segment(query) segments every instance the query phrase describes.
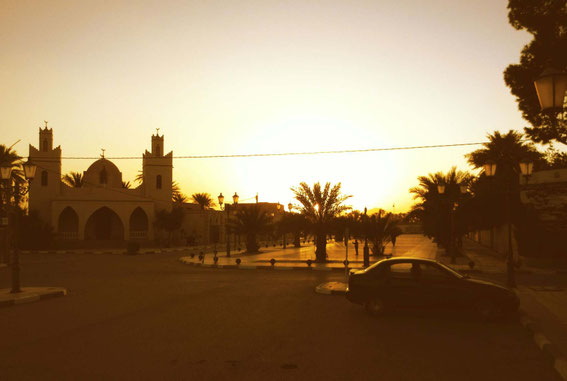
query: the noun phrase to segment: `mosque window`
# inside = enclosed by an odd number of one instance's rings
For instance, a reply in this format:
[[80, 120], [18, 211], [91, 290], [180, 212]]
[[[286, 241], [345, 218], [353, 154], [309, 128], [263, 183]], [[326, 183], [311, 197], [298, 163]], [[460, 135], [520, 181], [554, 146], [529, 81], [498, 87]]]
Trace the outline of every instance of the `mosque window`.
[[158, 143], [156, 146], [156, 154], [157, 156], [161, 156], [160, 150], [160, 146]]
[[48, 172], [44, 170], [41, 174], [41, 186], [47, 186], [48, 184]]
[[47, 139], [45, 139], [44, 138], [43, 143], [42, 151], [46, 152], [48, 149]]
[[99, 183], [102, 184], [107, 184], [108, 180], [107, 172], [106, 172], [105, 168], [103, 168], [100, 173], [99, 178]]
[[156, 189], [162, 189], [162, 177], [161, 175], [157, 175], [156, 180]]

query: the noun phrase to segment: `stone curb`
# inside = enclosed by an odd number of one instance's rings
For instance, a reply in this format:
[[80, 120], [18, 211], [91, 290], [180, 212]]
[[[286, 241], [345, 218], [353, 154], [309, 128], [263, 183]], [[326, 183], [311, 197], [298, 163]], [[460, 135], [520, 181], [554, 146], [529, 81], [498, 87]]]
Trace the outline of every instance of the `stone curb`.
[[333, 285], [343, 284], [345, 283], [339, 282], [325, 282], [327, 283], [323, 283], [316, 286], [315, 291], [316, 293], [328, 295], [345, 295], [346, 293], [346, 283], [345, 285], [345, 289], [337, 289], [333, 288]]
[[[22, 254], [96, 254], [129, 255], [127, 251], [125, 249], [116, 251], [106, 250], [43, 250], [23, 250], [19, 252]], [[181, 248], [177, 248], [173, 249], [161, 249], [141, 250], [135, 254], [131, 255], [150, 254], [171, 253], [183, 251], [187, 249]]]
[[55, 297], [66, 296], [68, 291], [65, 289], [55, 290], [50, 292], [44, 293], [31, 293], [24, 297], [16, 298], [8, 300], [0, 301], [0, 308], [3, 308], [21, 304], [24, 304], [38, 301], [50, 299]]
[[[329, 267], [310, 267], [306, 265], [304, 266], [288, 266], [275, 264], [274, 266], [268, 265], [256, 265], [242, 264], [238, 265], [234, 264], [217, 264], [203, 263], [189, 260], [184, 257], [178, 259], [179, 261], [187, 265], [191, 266], [208, 268], [223, 269], [257, 270], [274, 271], [291, 271], [295, 270], [300, 271], [312, 271], [335, 272], [345, 273], [345, 268]], [[362, 268], [349, 268], [349, 270], [359, 270]]]
[[520, 320], [521, 325], [531, 334], [535, 343], [544, 354], [547, 357], [551, 360], [554, 368], [562, 378], [562, 379], [567, 381], [567, 360], [560, 351], [541, 331], [536, 323], [527, 316], [526, 311], [520, 310], [521, 317]]

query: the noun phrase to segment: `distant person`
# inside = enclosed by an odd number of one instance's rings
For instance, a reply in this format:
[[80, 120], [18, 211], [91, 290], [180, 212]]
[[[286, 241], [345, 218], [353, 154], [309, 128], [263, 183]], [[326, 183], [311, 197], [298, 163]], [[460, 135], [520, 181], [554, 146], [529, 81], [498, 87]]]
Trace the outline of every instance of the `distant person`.
[[358, 256], [358, 249], [359, 245], [357, 240], [355, 239], [354, 245], [355, 251], [355, 255]]

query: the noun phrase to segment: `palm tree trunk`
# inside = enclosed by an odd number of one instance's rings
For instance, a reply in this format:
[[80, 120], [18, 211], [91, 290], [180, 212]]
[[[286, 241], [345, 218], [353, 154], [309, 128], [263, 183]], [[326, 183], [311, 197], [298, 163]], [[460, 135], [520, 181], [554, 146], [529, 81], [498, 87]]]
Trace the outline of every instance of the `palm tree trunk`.
[[294, 245], [296, 248], [300, 247], [300, 232], [298, 231], [294, 233]]
[[250, 253], [256, 253], [258, 252], [258, 248], [256, 240], [256, 235], [254, 234], [249, 233], [246, 237], [246, 244], [247, 252]]
[[327, 258], [326, 249], [326, 234], [318, 234], [316, 240], [316, 261], [320, 263], [325, 262], [326, 262]]

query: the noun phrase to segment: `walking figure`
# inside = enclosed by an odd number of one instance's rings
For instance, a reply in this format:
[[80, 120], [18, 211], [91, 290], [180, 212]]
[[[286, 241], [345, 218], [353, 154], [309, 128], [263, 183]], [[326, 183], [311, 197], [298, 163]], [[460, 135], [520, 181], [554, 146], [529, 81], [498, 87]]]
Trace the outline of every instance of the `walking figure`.
[[355, 239], [354, 245], [355, 251], [355, 255], [358, 256], [358, 247], [359, 245], [357, 240]]

